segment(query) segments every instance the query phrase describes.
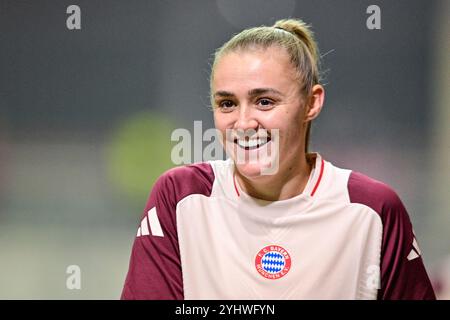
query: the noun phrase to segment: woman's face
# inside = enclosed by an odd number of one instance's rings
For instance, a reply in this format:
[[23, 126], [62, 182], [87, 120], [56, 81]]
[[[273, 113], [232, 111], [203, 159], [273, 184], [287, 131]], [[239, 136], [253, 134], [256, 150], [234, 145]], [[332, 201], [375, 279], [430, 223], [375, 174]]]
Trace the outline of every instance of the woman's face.
[[[305, 113], [304, 102], [300, 90], [294, 67], [291, 65], [288, 54], [283, 49], [276, 47], [270, 47], [265, 50], [249, 50], [228, 53], [220, 58], [213, 73], [212, 88], [215, 127], [221, 132], [227, 152], [234, 161], [240, 174], [250, 179], [263, 175], [265, 171], [274, 174], [279, 174], [295, 168], [300, 158], [304, 156]], [[275, 171], [267, 169], [276, 167]]]

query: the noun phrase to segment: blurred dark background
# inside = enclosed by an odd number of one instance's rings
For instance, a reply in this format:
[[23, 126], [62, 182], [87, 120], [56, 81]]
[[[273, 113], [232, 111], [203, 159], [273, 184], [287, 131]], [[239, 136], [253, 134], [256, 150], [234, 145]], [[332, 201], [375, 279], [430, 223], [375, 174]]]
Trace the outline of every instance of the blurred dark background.
[[[322, 54], [326, 97], [324, 110], [312, 128], [312, 149], [339, 166], [357, 170], [390, 184], [401, 197], [410, 214], [426, 265], [442, 298], [450, 298], [450, 201], [449, 57], [450, 49], [449, 3], [445, 1], [398, 0], [394, 1], [297, 1], [239, 0], [193, 1], [169, 0], [141, 1], [81, 0], [75, 1], [0, 1], [0, 299], [114, 299], [119, 297], [127, 269], [131, 246], [147, 196], [156, 177], [171, 166], [171, 133], [174, 128], [192, 129], [194, 120], [202, 121], [203, 131], [214, 126], [209, 104], [209, 75], [213, 52], [234, 34], [248, 27], [273, 24], [279, 18], [298, 17], [312, 25]], [[66, 289], [66, 267], [77, 264], [82, 270], [82, 290]], [[68, 30], [66, 8], [74, 3], [81, 8], [81, 30]], [[368, 30], [366, 8], [374, 3], [381, 8], [381, 30]]]

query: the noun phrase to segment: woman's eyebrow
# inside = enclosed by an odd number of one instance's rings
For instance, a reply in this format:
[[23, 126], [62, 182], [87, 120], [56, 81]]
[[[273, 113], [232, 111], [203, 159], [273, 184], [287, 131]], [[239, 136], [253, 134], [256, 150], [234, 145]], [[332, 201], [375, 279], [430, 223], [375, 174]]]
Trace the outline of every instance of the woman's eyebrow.
[[[248, 92], [248, 96], [251, 97], [269, 93], [276, 94], [280, 96], [284, 96], [281, 92], [275, 89], [271, 88], [256, 88], [249, 91]], [[233, 97], [235, 96], [232, 92], [226, 91], [219, 91], [215, 92], [214, 97]]]
[[218, 91], [214, 93], [214, 97], [234, 97], [235, 95], [233, 93], [226, 91]]
[[252, 97], [260, 95], [269, 93], [274, 94], [281, 96], [284, 96], [281, 92], [275, 89], [271, 88], [256, 88], [249, 91], [248, 92], [248, 96]]

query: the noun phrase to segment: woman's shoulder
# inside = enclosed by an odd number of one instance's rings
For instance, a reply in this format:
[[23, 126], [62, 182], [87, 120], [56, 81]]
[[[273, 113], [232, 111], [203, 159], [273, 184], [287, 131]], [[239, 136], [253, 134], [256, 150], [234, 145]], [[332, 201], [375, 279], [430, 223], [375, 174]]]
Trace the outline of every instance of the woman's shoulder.
[[211, 183], [214, 179], [214, 172], [212, 167], [210, 163], [206, 162], [199, 162], [196, 163], [174, 167], [167, 170], [159, 177], [158, 181], [175, 183], [180, 184], [190, 184], [207, 183]]
[[390, 213], [390, 212], [405, 211], [403, 203], [395, 190], [388, 184], [356, 171], [351, 171], [349, 176], [347, 185], [349, 198], [351, 203], [358, 203], [370, 207], [379, 214], [383, 216]]
[[197, 163], [179, 166], [171, 168], [164, 172], [161, 176], [162, 179], [175, 179], [184, 181], [186, 183], [191, 181], [191, 182], [195, 181], [199, 179], [204, 179], [209, 180], [214, 178], [213, 170], [211, 164], [207, 162], [200, 162]]
[[389, 199], [393, 201], [395, 197], [398, 197], [395, 190], [388, 184], [382, 181], [376, 179], [360, 172], [352, 170], [349, 176], [348, 185], [349, 191], [351, 191], [354, 196], [363, 193], [367, 196], [367, 195], [371, 195], [375, 198], [380, 198]]
[[201, 162], [179, 166], [169, 169], [162, 174], [157, 180], [152, 190], [155, 193], [162, 193], [174, 195], [178, 200], [192, 194], [201, 194], [207, 196], [211, 194], [215, 178], [214, 166], [218, 164], [210, 161], [206, 162]]

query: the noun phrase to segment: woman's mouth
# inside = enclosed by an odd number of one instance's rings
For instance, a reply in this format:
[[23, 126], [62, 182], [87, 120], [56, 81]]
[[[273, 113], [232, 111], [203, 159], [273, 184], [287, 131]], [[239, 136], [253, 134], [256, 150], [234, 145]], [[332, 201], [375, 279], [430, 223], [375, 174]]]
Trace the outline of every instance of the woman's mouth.
[[264, 137], [266, 138], [247, 139], [249, 140], [241, 139], [235, 139], [234, 142], [235, 143], [240, 147], [246, 150], [252, 150], [257, 149], [263, 146], [269, 142], [271, 141], [270, 137]]

